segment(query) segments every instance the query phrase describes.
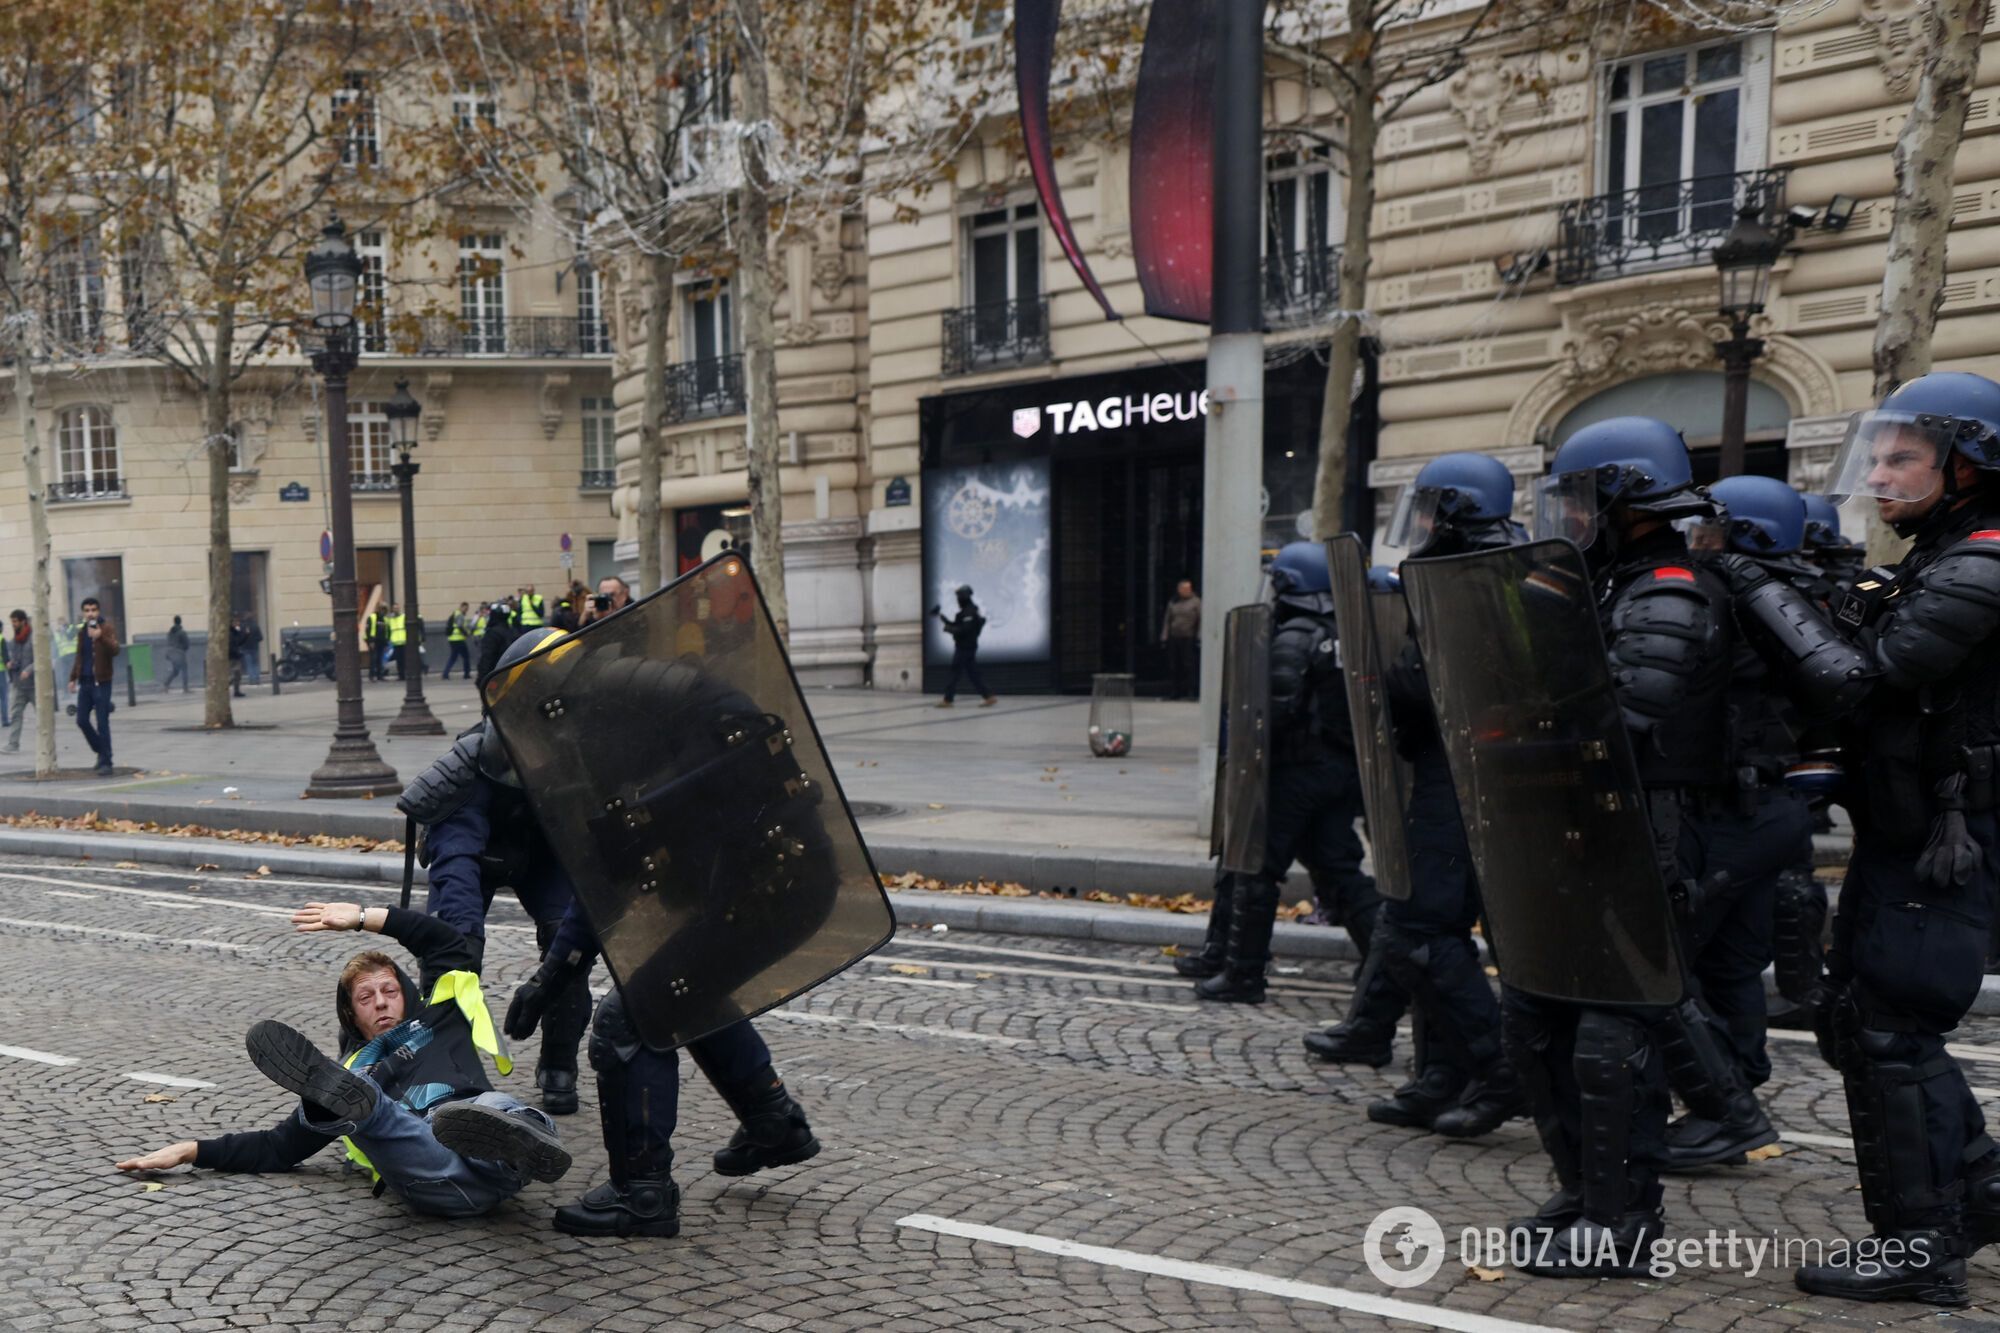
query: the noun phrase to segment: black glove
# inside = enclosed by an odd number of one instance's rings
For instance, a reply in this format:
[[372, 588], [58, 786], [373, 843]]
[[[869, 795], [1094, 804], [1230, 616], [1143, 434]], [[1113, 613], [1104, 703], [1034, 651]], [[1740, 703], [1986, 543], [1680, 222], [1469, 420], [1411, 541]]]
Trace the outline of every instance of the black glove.
[[505, 1035], [512, 1040], [524, 1040], [532, 1036], [545, 1014], [575, 977], [577, 969], [572, 962], [551, 956], [545, 958], [532, 975], [519, 986], [508, 1008], [504, 1024]]
[[1941, 889], [1962, 886], [1970, 880], [1979, 860], [1980, 847], [1969, 835], [1963, 813], [1964, 774], [1958, 772], [1940, 782], [1936, 792], [1942, 809], [1932, 822], [1930, 839], [1915, 867], [1919, 880]]

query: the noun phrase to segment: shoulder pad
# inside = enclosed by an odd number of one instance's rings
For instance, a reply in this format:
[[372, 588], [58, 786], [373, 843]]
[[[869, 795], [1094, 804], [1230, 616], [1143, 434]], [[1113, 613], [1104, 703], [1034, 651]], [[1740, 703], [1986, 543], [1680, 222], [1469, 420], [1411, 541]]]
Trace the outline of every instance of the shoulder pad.
[[2000, 530], [1975, 533], [1948, 549], [1919, 574], [1919, 586], [1924, 591], [1935, 592], [1991, 607], [2000, 607]]
[[458, 737], [450, 749], [409, 784], [397, 802], [397, 809], [421, 826], [433, 826], [459, 810], [472, 798], [481, 776], [478, 764], [483, 730], [475, 729]]

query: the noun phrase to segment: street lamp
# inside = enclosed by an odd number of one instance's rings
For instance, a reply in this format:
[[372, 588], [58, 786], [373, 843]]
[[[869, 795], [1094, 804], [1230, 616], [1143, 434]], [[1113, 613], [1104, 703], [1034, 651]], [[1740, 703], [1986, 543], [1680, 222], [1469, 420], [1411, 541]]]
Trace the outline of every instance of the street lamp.
[[344, 225], [335, 216], [306, 255], [304, 267], [311, 297], [312, 323], [319, 339], [310, 359], [325, 385], [333, 564], [331, 588], [338, 721], [326, 761], [310, 776], [306, 797], [345, 798], [397, 795], [402, 787], [394, 770], [383, 761], [370, 740], [365, 720], [361, 687], [347, 399], [347, 380], [358, 363], [354, 310], [362, 264], [346, 237]]
[[421, 467], [410, 456], [417, 443], [417, 423], [422, 407], [409, 392], [407, 380], [398, 380], [394, 396], [384, 406], [393, 445], [401, 457], [390, 469], [399, 486], [405, 575], [403, 669], [406, 687], [403, 708], [387, 728], [390, 735], [443, 735], [445, 728], [428, 709], [423, 692], [423, 624], [418, 605], [418, 579], [414, 524], [413, 481]]
[[1735, 222], [1712, 254], [1720, 280], [1720, 313], [1731, 329], [1731, 337], [1714, 344], [1725, 369], [1725, 394], [1719, 474], [1725, 478], [1743, 472], [1750, 368], [1766, 346], [1761, 339], [1750, 337], [1751, 321], [1764, 310], [1772, 268], [1790, 240], [1789, 231], [1774, 231], [1762, 222], [1763, 201], [1754, 191], [1739, 208]]

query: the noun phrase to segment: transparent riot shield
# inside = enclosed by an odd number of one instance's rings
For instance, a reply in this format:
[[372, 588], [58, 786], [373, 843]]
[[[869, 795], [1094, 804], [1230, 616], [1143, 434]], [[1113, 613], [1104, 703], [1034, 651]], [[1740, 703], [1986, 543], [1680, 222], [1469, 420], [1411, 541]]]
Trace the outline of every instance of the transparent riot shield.
[[1407, 561], [1400, 568], [1481, 886], [1496, 962], [1506, 984], [1548, 998], [1602, 1005], [1674, 1003], [1683, 990], [1675, 920], [1658, 865], [1629, 740], [1614, 694], [1591, 585], [1580, 551], [1568, 541], [1550, 540], [1451, 558]]
[[1262, 870], [1265, 855], [1267, 800], [1270, 757], [1269, 746], [1271, 608], [1264, 603], [1233, 608], [1226, 616], [1223, 648], [1221, 733], [1211, 849], [1224, 871], [1253, 874]]
[[746, 562], [726, 552], [616, 615], [600, 620], [483, 683], [485, 702], [547, 839], [571, 878], [640, 1035], [651, 1045], [676, 1047], [782, 1003], [822, 982], [886, 943], [893, 933], [893, 915]]
[[1369, 587], [1366, 556], [1358, 536], [1342, 534], [1326, 541], [1344, 681], [1351, 717], [1377, 890], [1387, 898], [1407, 899], [1411, 892], [1405, 815], [1411, 786], [1411, 770], [1398, 751], [1386, 689], [1387, 668], [1408, 637], [1408, 614], [1400, 593], [1390, 590], [1374, 591]]

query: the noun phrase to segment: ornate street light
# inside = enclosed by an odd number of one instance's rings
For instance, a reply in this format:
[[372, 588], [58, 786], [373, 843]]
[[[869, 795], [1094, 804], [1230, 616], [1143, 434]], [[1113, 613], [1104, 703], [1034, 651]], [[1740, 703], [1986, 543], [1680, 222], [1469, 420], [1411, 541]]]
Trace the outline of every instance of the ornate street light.
[[354, 334], [354, 310], [362, 264], [346, 237], [344, 225], [335, 216], [307, 254], [304, 266], [312, 301], [312, 323], [320, 338], [311, 358], [325, 385], [333, 565], [330, 586], [334, 640], [337, 723], [328, 757], [312, 775], [304, 794], [309, 797], [344, 798], [396, 795], [402, 788], [394, 770], [381, 759], [369, 736], [365, 720], [361, 683], [346, 382], [359, 361]]
[[1763, 223], [1764, 200], [1754, 191], [1738, 209], [1736, 220], [1712, 255], [1719, 274], [1719, 311], [1731, 330], [1731, 337], [1714, 344], [1725, 369], [1725, 393], [1719, 474], [1725, 478], [1743, 472], [1750, 369], [1764, 350], [1764, 341], [1750, 336], [1751, 321], [1764, 310], [1772, 269], [1791, 238], [1789, 229], [1774, 230]]
[[418, 576], [414, 521], [413, 482], [421, 467], [411, 458], [411, 450], [417, 447], [417, 424], [422, 408], [409, 392], [407, 380], [398, 380], [394, 396], [384, 405], [393, 447], [400, 453], [399, 461], [391, 466], [400, 494], [405, 581], [404, 611], [405, 641], [402, 651], [405, 698], [401, 711], [388, 728], [389, 735], [443, 735], [445, 729], [428, 708], [422, 688], [424, 631], [418, 603]]

